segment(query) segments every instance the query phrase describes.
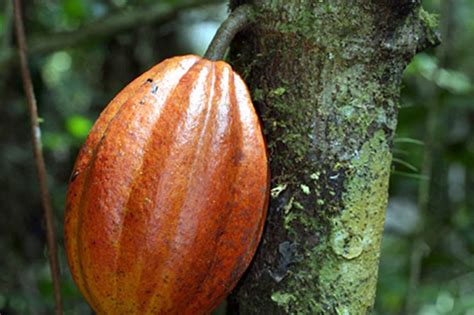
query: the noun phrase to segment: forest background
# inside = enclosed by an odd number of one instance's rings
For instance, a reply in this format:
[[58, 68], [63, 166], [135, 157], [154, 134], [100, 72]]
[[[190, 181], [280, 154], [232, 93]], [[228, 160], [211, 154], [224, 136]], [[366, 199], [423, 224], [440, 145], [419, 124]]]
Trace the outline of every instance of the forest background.
[[[422, 2], [426, 10], [439, 14], [439, 28], [443, 38], [442, 45], [417, 55], [406, 70], [403, 83], [390, 186], [390, 196], [383, 242], [375, 308], [377, 314], [474, 314], [474, 57], [474, 0], [427, 0]], [[66, 314], [87, 314], [92, 313], [72, 281], [65, 261], [62, 234], [66, 185], [76, 155], [95, 119], [111, 98], [134, 77], [165, 58], [190, 53], [202, 55], [220, 23], [227, 14], [227, 4], [221, 0], [188, 1], [180, 0], [157, 1], [139, 0], [34, 0], [24, 7], [26, 30], [30, 45], [30, 65], [39, 105], [49, 185], [52, 194], [62, 274], [62, 292]], [[0, 0], [0, 146], [0, 205], [2, 213], [0, 224], [0, 314], [51, 314], [53, 309], [53, 294], [45, 246], [44, 222], [31, 145], [27, 111], [13, 38], [11, 2]]]

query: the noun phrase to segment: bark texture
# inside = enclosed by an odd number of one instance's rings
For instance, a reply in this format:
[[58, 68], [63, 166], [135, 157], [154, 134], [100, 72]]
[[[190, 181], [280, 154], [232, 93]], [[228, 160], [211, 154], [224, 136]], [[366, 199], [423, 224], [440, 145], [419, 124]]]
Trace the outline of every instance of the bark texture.
[[272, 187], [269, 216], [260, 248], [252, 266], [230, 299], [229, 312], [236, 314], [370, 314], [374, 299], [391, 161], [391, 146], [397, 122], [397, 107], [403, 70], [415, 53], [437, 42], [433, 18], [420, 7], [419, 1], [359, 0], [297, 1], [275, 0], [239, 1], [233, 0], [231, 8], [247, 2], [254, 4], [257, 11], [257, 22], [236, 37], [230, 56], [234, 68], [244, 77], [252, 92], [254, 101], [263, 120], [271, 161]]

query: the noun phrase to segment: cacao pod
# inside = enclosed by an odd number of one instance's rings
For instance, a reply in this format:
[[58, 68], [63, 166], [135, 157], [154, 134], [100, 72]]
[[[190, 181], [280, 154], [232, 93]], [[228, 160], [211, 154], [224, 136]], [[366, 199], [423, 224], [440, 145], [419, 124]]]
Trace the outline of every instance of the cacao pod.
[[69, 185], [66, 204], [65, 239], [68, 261], [74, 280], [87, 301], [98, 314], [208, 314], [221, 302], [235, 285], [250, 262], [261, 236], [268, 202], [269, 182], [266, 149], [260, 125], [244, 82], [224, 61], [215, 62], [189, 55], [166, 60], [147, 71], [122, 90], [104, 110], [93, 127], [77, 158]]

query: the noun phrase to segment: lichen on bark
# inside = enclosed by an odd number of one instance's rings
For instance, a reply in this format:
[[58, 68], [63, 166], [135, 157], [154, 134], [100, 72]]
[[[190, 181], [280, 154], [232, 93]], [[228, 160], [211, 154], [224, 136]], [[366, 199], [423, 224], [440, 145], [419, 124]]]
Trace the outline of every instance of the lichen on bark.
[[374, 1], [356, 0], [310, 1], [261, 0], [257, 1], [232, 1], [233, 6], [243, 3], [253, 3], [258, 13], [257, 23], [236, 37], [230, 56], [232, 64], [242, 75], [251, 89], [255, 104], [263, 122], [269, 150], [272, 176], [272, 195], [266, 229], [255, 261], [230, 300], [230, 314], [370, 314], [374, 299], [381, 239], [387, 196], [391, 157], [391, 145], [396, 126], [398, 97], [403, 70], [415, 53], [437, 40], [431, 20], [421, 8], [419, 1]]

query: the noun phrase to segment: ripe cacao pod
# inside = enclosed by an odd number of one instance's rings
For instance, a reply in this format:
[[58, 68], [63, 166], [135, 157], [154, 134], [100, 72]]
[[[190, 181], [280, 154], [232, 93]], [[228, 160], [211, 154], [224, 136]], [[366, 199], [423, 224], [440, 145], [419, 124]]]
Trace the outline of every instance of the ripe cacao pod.
[[235, 285], [250, 262], [261, 236], [268, 201], [269, 181], [266, 149], [260, 125], [244, 81], [223, 61], [214, 62], [192, 55], [168, 59], [147, 71], [124, 88], [109, 104], [96, 122], [78, 156], [70, 180], [66, 203], [65, 238], [68, 261], [73, 278], [87, 301], [98, 314], [208, 314], [221, 302]]

